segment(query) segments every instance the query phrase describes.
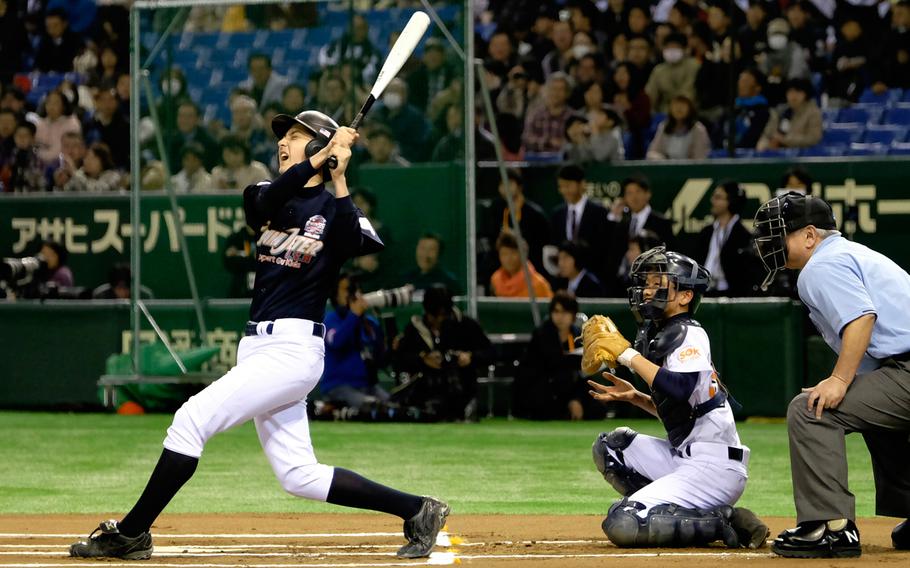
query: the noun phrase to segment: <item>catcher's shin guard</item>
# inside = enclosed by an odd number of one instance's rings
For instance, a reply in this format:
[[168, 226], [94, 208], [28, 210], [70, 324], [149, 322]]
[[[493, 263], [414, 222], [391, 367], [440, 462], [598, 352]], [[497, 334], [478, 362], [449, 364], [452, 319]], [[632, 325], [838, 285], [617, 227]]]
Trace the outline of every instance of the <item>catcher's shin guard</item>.
[[638, 514], [646, 508], [642, 504], [624, 499], [612, 506], [608, 515], [602, 523], [602, 527], [609, 540], [619, 547], [680, 547], [703, 546], [720, 539], [728, 548], [739, 548], [739, 540], [729, 521], [732, 511], [731, 507], [721, 507], [712, 511], [702, 511], [686, 508], [673, 504], [664, 504], [653, 507], [643, 517]]
[[[622, 456], [622, 451], [628, 447], [638, 433], [628, 427], [621, 427], [609, 433], [601, 433], [594, 442], [592, 449], [594, 463], [607, 482], [622, 495], [627, 497], [649, 484], [651, 480], [625, 465]], [[612, 454], [609, 450], [613, 450]]]

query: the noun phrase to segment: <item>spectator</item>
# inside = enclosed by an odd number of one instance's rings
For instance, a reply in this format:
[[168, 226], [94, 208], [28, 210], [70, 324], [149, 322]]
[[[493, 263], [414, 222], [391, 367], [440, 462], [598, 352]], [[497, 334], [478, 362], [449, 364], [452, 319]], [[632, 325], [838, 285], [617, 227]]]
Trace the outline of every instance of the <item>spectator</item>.
[[[492, 251], [499, 234], [505, 231], [514, 232], [514, 225], [506, 202], [507, 194], [511, 194], [521, 236], [528, 244], [528, 259], [536, 268], [543, 267], [543, 248], [547, 244], [550, 232], [550, 225], [541, 207], [536, 203], [527, 199], [524, 193], [523, 179], [520, 171], [509, 168], [507, 173], [508, 186], [499, 181], [498, 188], [499, 197], [494, 201], [489, 210], [489, 216], [483, 230], [483, 248]], [[490, 268], [482, 281], [486, 282], [494, 269]], [[498, 261], [491, 263], [498, 266]]]
[[[730, 92], [729, 85], [739, 74], [742, 50], [739, 43], [734, 43], [732, 38], [727, 37], [718, 50], [706, 52], [704, 58], [696, 76], [696, 89], [698, 94], [697, 105], [701, 119], [705, 121], [708, 126], [716, 128], [719, 123], [723, 120], [730, 103]], [[736, 52], [735, 61], [733, 54], [734, 50]]]
[[329, 43], [320, 50], [318, 57], [319, 66], [324, 69], [336, 66], [344, 62], [350, 62], [353, 69], [358, 69], [361, 83], [372, 85], [382, 60], [382, 54], [373, 46], [368, 37], [369, 25], [363, 15], [355, 13], [352, 17], [351, 31], [340, 38]]
[[910, 0], [901, 0], [893, 5], [891, 26], [885, 36], [880, 60], [872, 88], [878, 94], [882, 94], [888, 89], [900, 88], [905, 89], [910, 88]]
[[868, 65], [872, 51], [869, 38], [865, 36], [862, 26], [857, 19], [850, 18], [843, 21], [840, 27], [840, 34], [831, 57], [831, 66], [829, 74], [828, 92], [832, 99], [839, 99], [839, 105], [848, 102], [856, 102], [865, 88], [871, 84], [871, 65]]
[[431, 37], [425, 43], [422, 59], [422, 64], [408, 76], [407, 80], [410, 102], [421, 111], [426, 111], [431, 100], [441, 91], [446, 88], [456, 73], [446, 60], [445, 44], [439, 38]]
[[699, 66], [699, 62], [686, 54], [687, 39], [682, 34], [674, 33], [667, 37], [663, 50], [663, 62], [657, 65], [652, 72], [645, 87], [653, 109], [663, 113], [668, 112], [670, 100], [677, 95], [685, 95], [691, 100], [695, 100], [695, 81]]
[[69, 20], [64, 10], [58, 8], [48, 11], [45, 16], [45, 32], [39, 40], [35, 58], [35, 68], [39, 71], [65, 73], [73, 70], [73, 61], [83, 47], [83, 41], [69, 27]]
[[2, 167], [12, 156], [15, 145], [14, 140], [15, 131], [19, 121], [16, 114], [12, 111], [7, 109], [0, 109], [0, 167]]
[[[490, 288], [492, 295], [500, 297], [523, 298], [529, 297], [529, 292], [522, 265], [519, 247], [524, 247], [527, 254], [527, 246], [524, 241], [520, 241], [510, 232], [502, 232], [496, 241], [496, 248], [500, 262], [500, 268], [493, 273], [490, 282]], [[552, 298], [552, 289], [544, 277], [539, 274], [531, 263], [527, 261], [526, 266], [534, 292], [535, 298]]]
[[76, 172], [82, 167], [87, 150], [85, 141], [81, 135], [75, 132], [68, 132], [63, 135], [62, 142], [62, 150], [60, 156], [47, 168], [48, 185], [55, 190], [62, 190], [71, 179]]
[[592, 114], [602, 112], [605, 102], [605, 92], [602, 84], [596, 81], [589, 84], [582, 94], [583, 99], [581, 104], [578, 108], [578, 112], [590, 121], [592, 118]]
[[[609, 214], [609, 219], [615, 223], [613, 237], [610, 241], [614, 247], [611, 253], [611, 277], [615, 274], [619, 281], [627, 280], [631, 264], [626, 255], [629, 241], [636, 238], [642, 231], [647, 230], [656, 234], [661, 244], [666, 244], [669, 250], [673, 245], [673, 225], [671, 220], [652, 209], [651, 204], [652, 193], [649, 181], [641, 176], [633, 176], [622, 180], [622, 197], [615, 200]], [[612, 267], [618, 267], [614, 272]], [[612, 278], [607, 282], [615, 280]]]
[[233, 135], [228, 135], [223, 138], [221, 143], [222, 151], [222, 165], [216, 166], [212, 172], [212, 183], [215, 189], [241, 190], [248, 186], [270, 178], [270, 174], [267, 167], [260, 162], [252, 160], [248, 143], [240, 137]]
[[396, 369], [409, 375], [407, 385], [397, 396], [404, 406], [417, 407], [425, 419], [448, 420], [477, 420], [476, 381], [479, 372], [485, 369], [492, 356], [492, 348], [489, 340], [478, 323], [460, 312], [453, 304], [451, 293], [444, 286], [433, 286], [424, 294], [422, 315], [412, 317], [398, 341], [395, 350]]
[[82, 167], [75, 172], [63, 188], [66, 191], [75, 191], [98, 192], [118, 191], [123, 189], [123, 178], [121, 173], [116, 169], [111, 152], [108, 146], [102, 142], [97, 142], [89, 146], [84, 159]]
[[[283, 88], [280, 104], [283, 113], [295, 116], [303, 109], [306, 108], [306, 98], [304, 86], [296, 83], [292, 83]], [[261, 107], [263, 115], [270, 104], [276, 103], [269, 103]], [[270, 124], [267, 120], [265, 124]]]
[[44, 110], [42, 117], [38, 119], [36, 127], [36, 142], [39, 148], [38, 156], [43, 163], [49, 163], [60, 155], [61, 149], [61, 140], [64, 133], [69, 132], [81, 133], [82, 129], [78, 119], [72, 113], [72, 107], [68, 99], [58, 89], [47, 93], [44, 102]]
[[129, 123], [126, 117], [119, 113], [119, 102], [115, 91], [111, 88], [105, 89], [99, 89], [95, 97], [95, 107], [92, 117], [86, 125], [85, 137], [86, 143], [102, 142], [110, 148], [117, 168], [128, 171], [130, 163], [130, 130]]
[[758, 68], [766, 75], [767, 85], [765, 95], [771, 105], [781, 104], [785, 97], [785, 84], [792, 79], [809, 79], [810, 73], [807, 54], [801, 46], [788, 38], [789, 26], [784, 18], [777, 18], [768, 23], [768, 47], [766, 51], [759, 53], [756, 57]]
[[181, 193], [210, 191], [214, 189], [212, 177], [205, 169], [203, 160], [205, 152], [200, 143], [192, 142], [185, 145], [181, 151], [181, 158], [182, 168], [172, 179], [174, 191]]
[[823, 27], [818, 25], [813, 19], [812, 14], [813, 9], [808, 0], [799, 0], [788, 4], [785, 15], [790, 27], [790, 39], [800, 45], [809, 56], [810, 67], [811, 71], [822, 71], [826, 65], [829, 55], [829, 51]]
[[714, 219], [713, 223], [705, 227], [698, 235], [696, 253], [693, 258], [710, 272], [711, 278], [707, 295], [742, 297], [755, 295], [763, 278], [763, 271], [761, 263], [755, 253], [751, 234], [743, 225], [740, 215], [746, 200], [745, 190], [736, 181], [728, 181], [720, 184], [715, 188], [711, 198], [711, 214]]
[[746, 22], [738, 31], [738, 44], [742, 49], [742, 59], [747, 62], [754, 61], [757, 54], [765, 52], [768, 47], [767, 39], [768, 31], [769, 4], [764, 0], [749, 0], [745, 16]]
[[68, 252], [64, 245], [58, 242], [49, 240], [43, 242], [39, 254], [44, 258], [47, 265], [47, 271], [44, 276], [44, 283], [53, 286], [60, 288], [70, 288], [74, 286], [74, 276], [72, 271], [67, 264], [68, 258]]
[[201, 124], [199, 107], [192, 101], [188, 99], [181, 102], [177, 108], [176, 128], [167, 132], [165, 136], [165, 142], [168, 152], [168, 159], [171, 169], [181, 162], [183, 147], [188, 144], [195, 143], [200, 145], [203, 149], [203, 164], [208, 171], [220, 162], [220, 149], [218, 144]]
[[692, 4], [688, 3], [684, 0], [676, 0], [672, 5], [668, 13], [667, 22], [676, 30], [688, 36], [692, 31], [692, 26], [699, 18], [699, 9], [696, 4]]
[[321, 86], [318, 106], [324, 113], [333, 118], [336, 122], [343, 123], [350, 122], [343, 120], [348, 116], [350, 104], [346, 99], [346, 85], [344, 79], [340, 76], [336, 74], [330, 74], [322, 81]]
[[702, 160], [708, 157], [711, 147], [711, 143], [707, 128], [698, 120], [694, 103], [685, 96], [680, 95], [672, 98], [667, 119], [661, 122], [647, 152], [647, 158], [652, 160], [681, 159], [691, 159]]
[[248, 67], [249, 77], [240, 83], [239, 87], [249, 93], [259, 109], [263, 109], [268, 104], [272, 102], [281, 102], [284, 89], [289, 83], [288, 79], [273, 70], [270, 57], [263, 53], [253, 53], [248, 58]]
[[496, 107], [499, 112], [509, 114], [519, 119], [523, 122], [528, 108], [530, 98], [528, 92], [530, 75], [523, 64], [518, 64], [509, 71], [507, 81], [499, 93], [496, 99]]
[[169, 133], [175, 128], [178, 108], [182, 102], [190, 99], [187, 89], [187, 81], [182, 69], [176, 66], [172, 66], [163, 73], [159, 83], [162, 97], [157, 106], [157, 112], [163, 133]]
[[232, 98], [230, 102], [231, 121], [230, 130], [231, 134], [245, 141], [249, 146], [252, 159], [259, 162], [269, 162], [275, 153], [275, 146], [263, 128], [262, 119], [257, 111], [256, 104], [252, 98], [245, 95], [240, 95]]
[[757, 145], [757, 150], [785, 148], [800, 148], [813, 146], [821, 142], [823, 131], [822, 114], [813, 97], [813, 91], [811, 83], [805, 79], [795, 79], [788, 82], [786, 93], [787, 104], [783, 109], [771, 116], [762, 136]]
[[[127, 300], [131, 298], [132, 288], [131, 290], [132, 278], [130, 266], [125, 263], [118, 263], [113, 266], [109, 272], [107, 283], [101, 285], [95, 288], [92, 292], [92, 299], [106, 299], [104, 300], [116, 299]], [[153, 295], [150, 289], [145, 286], [140, 286], [140, 297], [147, 299], [151, 299]]]
[[730, 30], [733, 23], [732, 16], [732, 4], [723, 1], [715, 2], [710, 4], [707, 10], [707, 23], [711, 33], [711, 50], [716, 52], [730, 34]]
[[627, 29], [630, 34], [648, 34], [651, 23], [650, 11], [647, 7], [636, 3], [630, 4], [627, 9], [626, 13]]
[[[551, 243], [558, 244], [565, 240], [583, 240], [589, 243], [596, 243], [600, 247], [609, 247], [610, 239], [614, 229], [612, 224], [607, 218], [607, 212], [602, 205], [587, 198], [585, 187], [585, 171], [575, 164], [562, 167], [558, 174], [558, 190], [564, 201], [553, 213], [550, 222], [552, 228]], [[603, 251], [591, 264], [591, 269], [599, 277], [603, 276], [607, 251]]]
[[635, 80], [635, 68], [629, 63], [621, 63], [616, 68], [613, 74], [612, 90], [608, 99], [612, 106], [623, 115], [627, 129], [631, 136], [631, 148], [627, 159], [639, 159], [645, 155], [646, 143], [646, 137], [651, 121], [651, 101], [642, 87], [642, 83]]
[[381, 165], [394, 165], [407, 167], [412, 164], [400, 155], [398, 146], [393, 138], [391, 131], [384, 126], [380, 125], [371, 129], [367, 137], [367, 150], [369, 154], [369, 161], [366, 163]]
[[383, 105], [375, 111], [377, 121], [387, 126], [401, 149], [402, 156], [410, 162], [420, 161], [424, 159], [427, 150], [426, 146], [429, 134], [429, 123], [422, 113], [408, 102], [407, 86], [401, 78], [392, 79], [382, 98]]
[[460, 105], [450, 105], [446, 112], [446, 134], [439, 139], [434, 148], [430, 159], [437, 162], [463, 160], [464, 156], [464, 147], [465, 143], [464, 134], [464, 124], [462, 108]]
[[585, 418], [586, 386], [580, 372], [580, 360], [576, 352], [576, 342], [581, 336], [581, 331], [575, 324], [579, 304], [571, 293], [560, 291], [554, 294], [549, 306], [549, 318], [533, 331], [530, 341], [518, 368], [513, 389], [513, 412], [517, 417], [540, 420], [565, 419], [579, 420]]
[[625, 152], [623, 144], [620, 117], [612, 108], [607, 107], [594, 115], [595, 119], [589, 122], [584, 116], [573, 115], [566, 121], [566, 135], [567, 143], [564, 151], [566, 161], [581, 164], [593, 162], [614, 162], [623, 160]]
[[[628, 237], [625, 252], [622, 256], [621, 266], [623, 264], [630, 267], [641, 254], [651, 249], [663, 244], [659, 236], [654, 231], [647, 229], [643, 229], [636, 234]], [[628, 288], [634, 285], [628, 270], [622, 272], [618, 272], [615, 278], [612, 279], [607, 287], [608, 294], [612, 297], [628, 298]]]
[[12, 7], [9, 0], [0, 0], [0, 84], [5, 85], [10, 84], [14, 75], [23, 70], [23, 55], [27, 53], [28, 39], [25, 28], [20, 20], [15, 0], [12, 1]]
[[776, 191], [776, 197], [789, 192], [797, 192], [804, 195], [812, 195], [814, 181], [809, 172], [802, 167], [798, 166], [793, 166], [786, 171], [782, 177], [779, 187]]
[[11, 159], [0, 169], [0, 181], [5, 192], [43, 192], [46, 188], [46, 180], [42, 163], [38, 155], [38, 150], [35, 142], [36, 126], [30, 122], [24, 120], [16, 128], [14, 135], [14, 149]]
[[89, 86], [102, 89], [115, 89], [119, 76], [127, 71], [126, 66], [121, 64], [118, 55], [113, 46], [109, 45], [105, 45], [100, 50], [97, 65], [88, 80]]
[[628, 37], [627, 41], [626, 56], [624, 61], [629, 64], [628, 70], [630, 74], [631, 79], [635, 84], [640, 86], [645, 84], [653, 69], [654, 65], [652, 59], [652, 45], [651, 40], [647, 35], [639, 34], [633, 34]]
[[9, 110], [13, 111], [20, 118], [24, 116], [26, 108], [25, 96], [21, 89], [15, 86], [11, 86], [3, 89], [3, 94], [1, 99], [0, 97], [0, 109]]
[[557, 72], [550, 75], [544, 88], [543, 97], [544, 104], [538, 108], [529, 111], [526, 117], [524, 130], [522, 138], [525, 152], [557, 153], [562, 151], [566, 123], [571, 113], [567, 103], [570, 90], [569, 76], [561, 72]]
[[545, 79], [549, 82], [550, 76], [556, 73], [565, 73], [568, 69], [573, 57], [572, 49], [572, 45], [574, 37], [574, 31], [570, 22], [561, 20], [553, 23], [552, 34], [553, 50], [548, 53], [543, 59], [541, 64]]
[[577, 110], [584, 109], [587, 105], [588, 91], [594, 88], [598, 89], [601, 105], [603, 101], [603, 90], [602, 88], [603, 74], [601, 58], [593, 53], [587, 53], [578, 60], [576, 64], [572, 67], [572, 76], [574, 80], [575, 86], [569, 98], [569, 106]]
[[231, 275], [231, 280], [229, 293], [231, 298], [252, 298], [255, 287], [255, 280], [257, 261], [256, 256], [258, 233], [245, 224], [243, 226], [227, 237], [222, 257], [224, 267]]
[[605, 291], [599, 279], [587, 269], [592, 251], [585, 241], [564, 241], [559, 247], [557, 263], [559, 279], [556, 286], [560, 290], [565, 290], [577, 297], [605, 297]]
[[320, 389], [323, 400], [335, 403], [355, 409], [366, 409], [369, 405], [389, 401], [389, 395], [378, 383], [377, 366], [384, 356], [384, 337], [380, 323], [369, 311], [369, 307], [361, 294], [356, 281], [351, 275], [341, 272], [335, 286], [335, 292], [330, 298], [333, 310], [325, 316], [326, 335], [325, 340], [326, 359]]
[[441, 285], [454, 293], [458, 293], [460, 289], [455, 276], [440, 266], [439, 261], [444, 248], [444, 242], [439, 234], [431, 233], [424, 233], [418, 240], [415, 251], [416, 268], [404, 274], [404, 281], [411, 284], [418, 290], [426, 290], [435, 285]]
[[[771, 117], [772, 112], [769, 108], [768, 102], [762, 93], [764, 85], [764, 75], [754, 67], [741, 71], [737, 84], [737, 96], [735, 106], [736, 115], [732, 119], [735, 124], [735, 142], [737, 148], [755, 148]], [[723, 130], [717, 133], [718, 140], [722, 140], [728, 128], [724, 125]], [[731, 120], [729, 115], [726, 120]], [[717, 146], [722, 145], [716, 142]]]

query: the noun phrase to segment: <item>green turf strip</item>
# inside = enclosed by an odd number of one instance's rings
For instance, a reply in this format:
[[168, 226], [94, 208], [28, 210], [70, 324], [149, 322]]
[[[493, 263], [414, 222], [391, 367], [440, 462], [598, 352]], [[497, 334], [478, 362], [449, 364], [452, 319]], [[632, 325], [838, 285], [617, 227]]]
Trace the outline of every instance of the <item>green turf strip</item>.
[[[474, 424], [379, 424], [314, 422], [310, 427], [319, 461], [352, 469], [375, 480], [410, 492], [435, 494], [449, 501], [457, 513], [549, 514], [602, 514], [617, 496], [592, 465], [590, 446], [597, 433], [626, 424], [643, 433], [661, 435], [659, 423], [647, 420], [591, 422], [533, 422], [496, 419]], [[0, 513], [96, 513], [126, 511], [135, 502], [158, 458], [170, 415], [153, 415], [130, 417], [96, 414], [0, 413]], [[348, 510], [285, 495], [274, 478], [251, 423], [211, 439], [195, 475], [168, 508], [167, 512], [307, 512]], [[785, 424], [739, 424], [740, 437], [752, 450], [749, 484], [740, 503], [764, 515], [794, 515]], [[850, 486], [857, 498], [857, 515], [873, 515], [874, 497], [870, 459], [860, 436], [849, 436]]]

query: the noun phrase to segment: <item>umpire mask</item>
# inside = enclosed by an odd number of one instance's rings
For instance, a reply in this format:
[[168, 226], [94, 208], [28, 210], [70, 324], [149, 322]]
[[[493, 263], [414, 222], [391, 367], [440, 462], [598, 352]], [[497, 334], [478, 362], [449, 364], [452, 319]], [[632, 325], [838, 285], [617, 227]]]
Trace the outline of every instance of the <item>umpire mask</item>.
[[761, 289], [766, 291], [778, 272], [786, 267], [788, 255], [787, 250], [787, 234], [811, 225], [819, 229], [836, 229], [836, 223], [830, 206], [823, 200], [817, 197], [804, 195], [796, 192], [789, 192], [766, 202], [758, 210], [754, 219], [754, 240], [756, 249], [768, 273], [762, 284]]
[[689, 306], [689, 313], [694, 313], [697, 309], [701, 298], [710, 283], [710, 273], [691, 258], [675, 252], [667, 251], [663, 245], [649, 250], [642, 254], [633, 262], [630, 272], [632, 286], [628, 288], [629, 305], [639, 325], [649, 321], [659, 321], [665, 318], [664, 313], [669, 302], [674, 300], [677, 290], [692, 290], [694, 294]]

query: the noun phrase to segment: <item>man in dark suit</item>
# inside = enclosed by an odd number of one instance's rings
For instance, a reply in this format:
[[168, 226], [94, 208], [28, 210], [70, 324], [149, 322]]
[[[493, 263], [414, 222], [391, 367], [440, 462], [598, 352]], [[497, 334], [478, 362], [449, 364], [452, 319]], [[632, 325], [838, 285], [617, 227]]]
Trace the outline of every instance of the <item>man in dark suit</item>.
[[698, 236], [694, 259], [709, 270], [712, 277], [707, 295], [738, 297], [755, 295], [762, 278], [761, 263], [755, 254], [751, 234], [743, 225], [739, 216], [746, 199], [744, 189], [735, 181], [726, 181], [716, 187], [711, 198], [711, 213], [715, 221], [703, 229]]
[[[671, 220], [652, 209], [650, 203], [652, 195], [649, 181], [644, 176], [632, 176], [622, 181], [622, 198], [615, 201], [608, 218], [616, 223], [612, 241], [612, 253], [609, 262], [610, 281], [625, 279], [631, 265], [626, 256], [630, 240], [634, 239], [645, 230], [657, 235], [659, 242], [666, 245], [669, 251], [675, 245]], [[623, 287], [622, 295], [626, 294]]]
[[607, 210], [601, 205], [589, 199], [585, 193], [585, 171], [577, 165], [566, 165], [558, 173], [558, 189], [564, 200], [563, 204], [557, 207], [551, 218], [551, 243], [557, 245], [565, 240], [583, 240], [590, 244], [593, 250], [590, 268], [602, 281], [606, 273], [607, 261], [611, 254], [614, 225], [607, 217]]
[[501, 198], [494, 201], [489, 211], [482, 235], [486, 242], [485, 247], [492, 252], [494, 258], [493, 270], [498, 267], [499, 262], [493, 245], [502, 231], [506, 230], [515, 231], [506, 201], [507, 192], [511, 193], [516, 211], [516, 215], [522, 239], [526, 241], [528, 248], [527, 256], [537, 271], [543, 270], [543, 248], [548, 242], [550, 231], [550, 225], [542, 208], [524, 196], [522, 175], [517, 169], [507, 169], [508, 187], [500, 182], [498, 190]]
[[605, 291], [598, 277], [587, 269], [590, 258], [590, 248], [584, 240], [572, 241], [566, 240], [559, 246], [558, 261], [559, 277], [556, 288], [566, 290], [578, 298], [597, 297], [605, 297]]

